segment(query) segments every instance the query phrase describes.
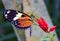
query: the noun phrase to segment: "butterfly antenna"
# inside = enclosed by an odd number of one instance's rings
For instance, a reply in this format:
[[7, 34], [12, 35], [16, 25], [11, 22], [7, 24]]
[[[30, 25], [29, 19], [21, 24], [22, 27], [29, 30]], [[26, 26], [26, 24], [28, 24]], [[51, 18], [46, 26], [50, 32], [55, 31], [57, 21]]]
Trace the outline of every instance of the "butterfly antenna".
[[38, 9], [37, 8], [31, 13], [31, 14], [36, 13], [34, 12]]
[[37, 9], [37, 7], [31, 14], [31, 18], [37, 18], [37, 17], [36, 13], [34, 16], [34, 14]]
[[37, 7], [31, 14], [31, 16], [30, 16], [34, 25], [37, 25], [35, 21], [35, 20], [37, 17], [37, 15], [33, 15], [37, 9]]

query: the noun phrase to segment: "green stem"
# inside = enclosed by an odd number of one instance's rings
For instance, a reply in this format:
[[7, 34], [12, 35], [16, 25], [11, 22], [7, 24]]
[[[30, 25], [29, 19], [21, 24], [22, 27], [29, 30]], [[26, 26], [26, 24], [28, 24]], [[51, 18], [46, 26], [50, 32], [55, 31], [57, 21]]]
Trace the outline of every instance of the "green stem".
[[51, 41], [53, 41], [53, 39], [50, 33], [49, 31], [48, 36], [50, 40]]

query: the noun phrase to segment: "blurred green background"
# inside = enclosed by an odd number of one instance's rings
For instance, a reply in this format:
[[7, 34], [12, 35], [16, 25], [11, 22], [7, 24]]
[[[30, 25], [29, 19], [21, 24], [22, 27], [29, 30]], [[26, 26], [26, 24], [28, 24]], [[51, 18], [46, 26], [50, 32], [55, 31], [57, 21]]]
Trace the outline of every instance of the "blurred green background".
[[2, 3], [2, 0], [0, 0], [0, 41], [17, 41], [17, 39], [12, 27], [10, 23], [4, 19], [2, 15], [2, 10], [3, 12], [4, 7]]
[[[2, 15], [2, 10], [3, 12], [4, 7], [1, 0], [0, 1], [0, 40], [5, 41], [17, 41], [17, 39], [12, 27], [10, 23], [4, 19]], [[60, 17], [59, 19], [60, 15], [60, 0], [44, 0], [45, 3], [50, 16], [52, 20], [53, 24], [57, 26], [56, 31], [59, 41], [60, 41]]]

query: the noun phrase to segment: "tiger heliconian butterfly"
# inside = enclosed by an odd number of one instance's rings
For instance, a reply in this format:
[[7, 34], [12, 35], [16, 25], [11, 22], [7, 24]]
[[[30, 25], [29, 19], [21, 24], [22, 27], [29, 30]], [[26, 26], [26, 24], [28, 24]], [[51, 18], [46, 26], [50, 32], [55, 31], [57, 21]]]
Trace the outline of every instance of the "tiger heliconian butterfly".
[[29, 28], [32, 24], [31, 17], [25, 13], [21, 12], [17, 10], [4, 10], [3, 15], [3, 17], [13, 24], [15, 27], [22, 29]]
[[16, 10], [5, 10], [3, 13], [4, 18], [6, 19], [13, 24], [19, 28], [26, 28], [30, 26], [31, 26], [32, 22], [30, 16], [26, 14]]

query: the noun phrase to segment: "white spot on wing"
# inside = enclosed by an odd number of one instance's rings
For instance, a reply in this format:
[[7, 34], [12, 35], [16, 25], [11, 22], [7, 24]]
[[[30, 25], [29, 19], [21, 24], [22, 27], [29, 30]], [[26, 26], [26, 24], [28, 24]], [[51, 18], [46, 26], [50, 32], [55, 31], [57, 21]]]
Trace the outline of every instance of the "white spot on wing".
[[7, 14], [5, 16], [7, 19]]
[[19, 13], [15, 16], [20, 17], [22, 16], [22, 13]]
[[18, 19], [20, 17], [16, 17], [13, 19], [14, 21]]
[[5, 16], [7, 17], [7, 13]]
[[15, 15], [17, 16], [13, 18], [14, 21], [21, 17], [22, 15], [22, 13], [19, 13]]
[[10, 11], [7, 11], [7, 13], [10, 13]]
[[9, 11], [8, 9], [7, 14], [5, 14], [6, 19], [7, 17], [10, 12], [10, 9]]

